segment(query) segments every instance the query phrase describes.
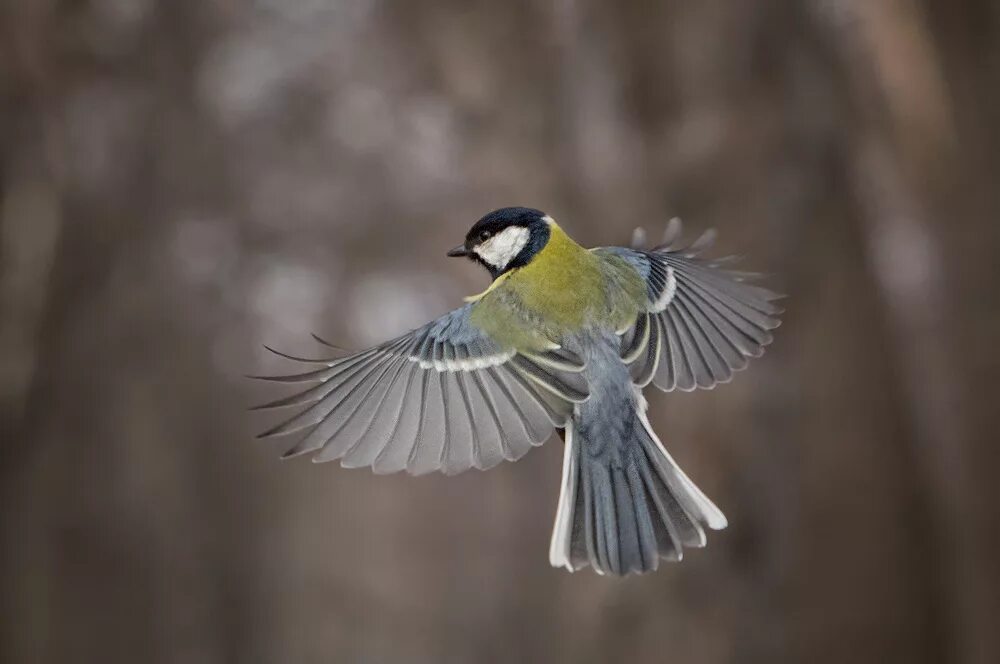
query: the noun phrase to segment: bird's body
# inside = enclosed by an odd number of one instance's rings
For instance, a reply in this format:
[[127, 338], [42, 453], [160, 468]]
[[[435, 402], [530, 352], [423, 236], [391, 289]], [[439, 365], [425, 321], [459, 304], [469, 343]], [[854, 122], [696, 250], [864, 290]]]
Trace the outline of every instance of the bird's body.
[[318, 451], [313, 460], [341, 459], [344, 467], [371, 466], [378, 472], [443, 470], [446, 474], [516, 459], [559, 427], [564, 430], [565, 447], [561, 493], [550, 553], [550, 563], [573, 570], [590, 563], [600, 573], [623, 574], [655, 570], [660, 558], [680, 559], [684, 547], [705, 545], [704, 527], [725, 528], [725, 518], [673, 461], [650, 427], [642, 389], [651, 382], [665, 390], [715, 386], [745, 366], [747, 357], [760, 355], [778, 321], [773, 292], [743, 283], [741, 277], [695, 257], [700, 247], [645, 251], [617, 247], [586, 249], [571, 240], [551, 218], [529, 208], [504, 208], [482, 218], [450, 256], [468, 256], [485, 265], [495, 279], [489, 288], [463, 306], [426, 326], [369, 351], [327, 362], [325, 369], [280, 380], [320, 382], [308, 391], [266, 406], [311, 405], [264, 435], [280, 435], [312, 426], [312, 430], [287, 455]]

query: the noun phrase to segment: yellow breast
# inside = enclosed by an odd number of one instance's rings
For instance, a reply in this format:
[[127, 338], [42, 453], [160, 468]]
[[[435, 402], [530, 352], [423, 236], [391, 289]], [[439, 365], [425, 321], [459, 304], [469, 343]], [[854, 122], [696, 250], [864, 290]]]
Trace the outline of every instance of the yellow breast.
[[[602, 258], [580, 246], [553, 223], [549, 240], [545, 247], [528, 265], [502, 275], [482, 294], [470, 299], [476, 302], [471, 321], [499, 341], [511, 343], [516, 347], [537, 348], [550, 346], [566, 335], [579, 331], [589, 325], [619, 326], [621, 318], [635, 315], [636, 305], [627, 293], [609, 293], [605, 271], [609, 266], [602, 263]], [[635, 274], [636, 281], [640, 276], [626, 264], [627, 269]]]

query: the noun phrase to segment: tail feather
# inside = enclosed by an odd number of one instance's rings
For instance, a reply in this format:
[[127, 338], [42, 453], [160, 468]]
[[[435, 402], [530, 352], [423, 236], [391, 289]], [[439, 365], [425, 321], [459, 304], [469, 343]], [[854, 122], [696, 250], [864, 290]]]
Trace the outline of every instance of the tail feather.
[[704, 526], [717, 530], [727, 526], [725, 516], [694, 484], [675, 463], [653, 432], [645, 415], [645, 401], [640, 401], [636, 415], [639, 424], [631, 434], [634, 439], [615, 446], [619, 454], [588, 455], [588, 441], [582, 439], [571, 421], [567, 426], [561, 491], [550, 551], [550, 564], [574, 571], [590, 563], [597, 572], [621, 575], [657, 570], [660, 558], [681, 560], [684, 547], [702, 547], [706, 541]]

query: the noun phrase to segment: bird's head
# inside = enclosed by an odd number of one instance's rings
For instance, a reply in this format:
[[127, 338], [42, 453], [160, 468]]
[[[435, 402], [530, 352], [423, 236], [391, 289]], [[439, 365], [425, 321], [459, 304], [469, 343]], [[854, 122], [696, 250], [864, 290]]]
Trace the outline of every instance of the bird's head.
[[466, 237], [465, 242], [448, 252], [449, 257], [467, 257], [483, 265], [494, 279], [513, 269], [527, 265], [547, 244], [551, 231], [551, 218], [539, 210], [520, 207], [509, 207], [496, 210], [486, 215], [473, 225]]

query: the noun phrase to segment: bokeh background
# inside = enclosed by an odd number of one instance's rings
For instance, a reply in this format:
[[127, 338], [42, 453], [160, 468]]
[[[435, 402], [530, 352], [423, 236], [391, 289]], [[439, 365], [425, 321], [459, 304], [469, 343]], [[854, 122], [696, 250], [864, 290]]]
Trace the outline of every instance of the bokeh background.
[[[201, 663], [738, 662], [1000, 663], [1000, 391], [1000, 180], [1000, 4], [992, 0], [851, 0], [652, 2], [553, 0], [394, 2], [367, 0], [3, 0], [0, 4], [0, 499], [0, 661]], [[476, 266], [442, 256], [486, 210], [514, 204], [542, 207], [584, 244], [626, 244], [637, 224], [656, 234], [669, 217], [682, 216], [692, 232], [716, 226], [722, 253], [739, 252], [791, 298], [771, 352], [732, 383], [710, 392], [650, 396], [654, 423], [681, 464], [729, 516], [732, 525], [701, 550], [651, 576], [616, 580], [550, 569], [546, 559], [562, 455], [558, 440], [487, 473], [411, 478], [276, 460], [281, 448], [251, 437], [274, 419], [245, 409], [279, 394], [242, 376], [294, 369], [260, 344], [304, 355], [317, 353], [311, 331], [353, 348], [372, 344], [441, 314], [487, 283]]]

